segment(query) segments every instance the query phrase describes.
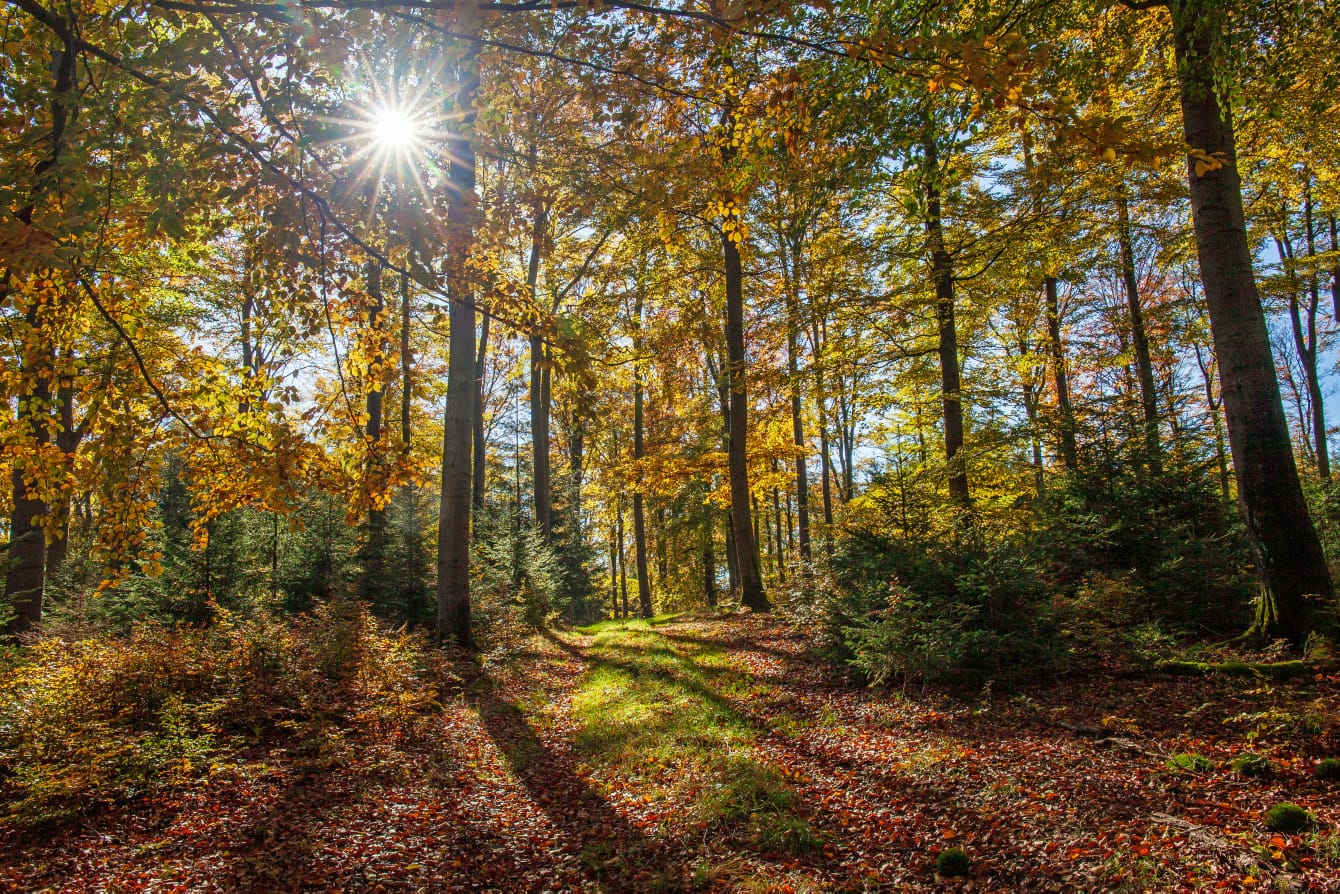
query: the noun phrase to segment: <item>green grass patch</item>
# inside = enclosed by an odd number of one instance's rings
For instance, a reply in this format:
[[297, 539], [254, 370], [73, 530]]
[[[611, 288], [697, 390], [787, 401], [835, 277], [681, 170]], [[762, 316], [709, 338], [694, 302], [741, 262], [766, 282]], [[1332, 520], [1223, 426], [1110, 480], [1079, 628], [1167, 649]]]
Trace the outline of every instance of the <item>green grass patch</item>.
[[594, 639], [585, 652], [591, 664], [573, 696], [577, 750], [607, 778], [619, 779], [653, 801], [674, 802], [677, 814], [767, 852], [801, 855], [822, 848], [821, 836], [796, 812], [798, 797], [779, 770], [758, 756], [754, 749], [755, 731], [748, 719], [733, 707], [735, 700], [753, 697], [766, 690], [733, 663], [725, 652], [702, 643], [672, 640], [644, 622], [606, 623], [592, 627]]
[[644, 630], [666, 625], [674, 622], [683, 617], [683, 612], [658, 615], [648, 619], [633, 618], [605, 620], [581, 627], [574, 628], [577, 633], [588, 636], [593, 636], [607, 631]]

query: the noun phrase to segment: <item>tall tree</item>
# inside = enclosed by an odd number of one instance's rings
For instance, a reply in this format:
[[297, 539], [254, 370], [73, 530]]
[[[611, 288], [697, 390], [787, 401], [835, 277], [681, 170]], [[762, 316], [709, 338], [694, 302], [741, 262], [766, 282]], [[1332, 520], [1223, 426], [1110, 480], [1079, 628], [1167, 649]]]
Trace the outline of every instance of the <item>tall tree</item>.
[[1279, 635], [1300, 646], [1311, 629], [1315, 597], [1330, 597], [1332, 585], [1322, 550], [1304, 499], [1281, 401], [1265, 319], [1256, 284], [1246, 228], [1231, 111], [1219, 100], [1217, 68], [1224, 52], [1224, 9], [1209, 0], [1170, 0], [1185, 139], [1191, 150], [1188, 172], [1195, 239], [1220, 374], [1222, 398], [1243, 511], [1256, 550], [1265, 590], [1256, 627], [1264, 634]]

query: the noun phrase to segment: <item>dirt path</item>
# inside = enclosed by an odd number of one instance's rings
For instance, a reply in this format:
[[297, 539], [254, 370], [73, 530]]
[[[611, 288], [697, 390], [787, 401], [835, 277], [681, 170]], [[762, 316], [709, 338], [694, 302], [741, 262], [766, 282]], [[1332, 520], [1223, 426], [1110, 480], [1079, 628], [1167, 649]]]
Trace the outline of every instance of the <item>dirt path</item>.
[[[1300, 731], [1264, 732], [1256, 745], [1281, 767], [1269, 780], [1245, 780], [1220, 767], [1205, 773], [1173, 772], [1165, 756], [1192, 750], [1220, 763], [1242, 750], [1247, 732], [1288, 719], [1239, 719], [1266, 710], [1252, 683], [1174, 680], [1102, 682], [968, 703], [856, 690], [808, 655], [803, 640], [781, 627], [737, 617], [536, 638], [530, 653], [493, 665], [456, 665], [456, 684], [423, 742], [350, 751], [335, 734], [325, 741], [259, 754], [189, 790], [94, 815], [82, 825], [0, 840], [0, 886], [13, 890], [113, 891], [359, 890], [459, 891], [844, 890], [1238, 890], [1278, 886], [1340, 892], [1340, 855], [1322, 836], [1273, 836], [1263, 830], [1260, 811], [1279, 800], [1295, 800], [1332, 824], [1340, 818], [1340, 787], [1310, 777], [1305, 751], [1335, 746], [1325, 725], [1308, 740]], [[1272, 706], [1333, 713], [1335, 697], [1303, 689], [1267, 692]], [[974, 857], [967, 880], [937, 880], [934, 857], [949, 846], [961, 846]], [[1123, 741], [1114, 747], [1064, 729], [1107, 720]]]

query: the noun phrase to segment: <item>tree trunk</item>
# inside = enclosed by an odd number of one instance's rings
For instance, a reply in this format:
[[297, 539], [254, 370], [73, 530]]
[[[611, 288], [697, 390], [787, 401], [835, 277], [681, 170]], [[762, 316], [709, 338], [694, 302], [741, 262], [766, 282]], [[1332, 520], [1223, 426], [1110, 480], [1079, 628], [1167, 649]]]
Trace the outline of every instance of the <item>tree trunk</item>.
[[402, 453], [408, 457], [411, 451], [413, 391], [413, 380], [412, 375], [413, 361], [411, 338], [412, 305], [411, 298], [410, 279], [407, 273], [402, 273], [400, 286], [401, 296], [401, 318], [400, 345], [402, 381], [400, 414], [401, 422]]
[[1071, 402], [1061, 329], [1058, 291], [1056, 277], [1048, 275], [1043, 279], [1047, 305], [1047, 320], [1054, 381], [1057, 397], [1057, 406], [1060, 417], [1060, 441], [1062, 460], [1068, 473], [1073, 474], [1078, 470], [1078, 455], [1075, 419]]
[[[37, 521], [49, 511], [45, 503], [32, 494], [25, 480], [22, 462], [15, 462], [11, 474], [13, 512], [10, 521], [10, 537], [5, 592], [14, 614], [5, 628], [9, 639], [32, 630], [41, 622], [46, 570], [46, 535]], [[29, 203], [15, 214], [24, 225], [31, 227], [39, 198], [50, 184], [49, 178], [60, 161], [66, 143], [67, 127], [74, 115], [76, 76], [75, 23], [71, 12], [55, 30], [62, 47], [54, 52], [51, 67], [55, 75], [50, 105], [52, 122], [48, 138], [49, 154], [34, 166], [35, 181]], [[39, 450], [50, 442], [51, 367], [55, 358], [55, 346], [43, 332], [45, 325], [40, 303], [35, 302], [25, 313], [25, 326], [41, 347], [30, 352], [35, 361], [28, 361], [28, 351], [20, 364], [21, 377], [32, 381], [32, 391], [18, 399], [18, 426], [27, 430]], [[11, 272], [8, 268], [0, 279], [0, 305], [8, 296]]]
[[622, 616], [627, 619], [630, 615], [627, 579], [623, 506], [621, 499], [616, 499], [616, 525], [618, 548], [620, 589], [622, 598]]
[[[1329, 455], [1324, 407], [1324, 399], [1318, 367], [1318, 347], [1317, 318], [1320, 300], [1318, 275], [1315, 268], [1309, 271], [1308, 286], [1309, 301], [1306, 324], [1308, 349], [1303, 367], [1311, 399], [1313, 418], [1314, 445], [1318, 474], [1325, 482], [1330, 480]], [[1316, 248], [1311, 181], [1309, 172], [1304, 198], [1304, 220], [1306, 231], [1306, 242], [1309, 259], [1316, 259]], [[1295, 313], [1294, 318], [1295, 338], [1299, 335], [1302, 329]]]
[[743, 273], [739, 250], [730, 233], [721, 233], [725, 269], [727, 370], [730, 392], [730, 418], [728, 460], [733, 527], [741, 592], [741, 604], [755, 611], [768, 611], [770, 605], [764, 589], [759, 562], [757, 543], [751, 523], [747, 446], [748, 428], [747, 363], [744, 338], [743, 291]]
[[569, 510], [571, 517], [571, 537], [573, 542], [580, 543], [582, 538], [582, 506], [585, 429], [586, 419], [579, 408], [573, 412], [572, 429], [569, 442], [569, 459], [571, 502]]
[[490, 333], [490, 316], [483, 313], [480, 326], [476, 358], [474, 390], [475, 400], [472, 422], [472, 508], [475, 513], [482, 511], [486, 497], [486, 460], [487, 456], [484, 425], [485, 383], [487, 352]]
[[640, 286], [635, 296], [633, 349], [635, 355], [633, 368], [634, 386], [634, 441], [635, 485], [633, 495], [635, 554], [638, 587], [639, 617], [646, 618], [653, 616], [648, 568], [645, 514], [641, 461], [645, 455], [644, 432], [644, 401], [642, 377], [642, 340], [641, 336], [643, 299]]
[[1340, 324], [1340, 228], [1337, 223], [1336, 215], [1329, 215], [1330, 250], [1335, 258], [1331, 272], [1331, 292], [1333, 303], [1333, 314], [1336, 322]]
[[716, 585], [716, 562], [713, 546], [714, 535], [710, 505], [704, 513], [704, 530], [705, 534], [702, 551], [702, 557], [704, 569], [704, 591], [706, 604], [709, 609], [715, 609], [718, 601]]
[[[438, 637], [453, 640], [463, 648], [475, 648], [471, 629], [469, 565], [473, 423], [476, 414], [475, 309], [466, 262], [473, 245], [478, 210], [475, 189], [475, 152], [472, 140], [479, 84], [478, 45], [470, 42], [461, 65], [455, 105], [460, 114], [447, 139], [448, 170], [447, 249], [447, 292], [450, 303], [448, 385], [445, 411], [437, 569]], [[477, 29], [478, 8], [466, 3], [459, 28], [469, 34]]]
[[801, 563], [809, 563], [811, 556], [809, 510], [808, 459], [804, 430], [801, 385], [799, 370], [799, 273], [801, 248], [798, 240], [791, 243], [790, 266], [786, 265], [785, 244], [783, 240], [783, 267], [787, 317], [787, 352], [793, 443], [797, 450], [795, 462], [797, 533]]
[[[1034, 384], [1030, 377], [1032, 373], [1026, 373], [1022, 385], [1022, 397], [1029, 429], [1029, 434], [1036, 495], [1040, 498], [1044, 495], [1045, 483], [1041, 441], [1038, 436], [1038, 399]], [[1027, 357], [1028, 352], [1028, 341], [1021, 336], [1020, 343], [1021, 356]]]
[[[1046, 315], [1048, 334], [1048, 350], [1052, 363], [1054, 383], [1057, 394], [1058, 413], [1060, 417], [1059, 435], [1062, 461], [1067, 473], [1072, 474], [1079, 468], [1074, 419], [1070, 399], [1061, 330], [1058, 292], [1056, 277], [1048, 271], [1044, 275], [1044, 291], [1046, 299]], [[1040, 214], [1042, 206], [1038, 180], [1034, 176], [1034, 163], [1029, 144], [1026, 140], [1023, 146], [1023, 157], [1026, 171], [1033, 194], [1032, 207], [1035, 214]]]
[[1173, 0], [1171, 7], [1186, 142], [1197, 152], [1222, 161], [1218, 168], [1192, 157], [1189, 161], [1190, 198], [1201, 272], [1220, 371], [1221, 393], [1242, 506], [1250, 535], [1256, 548], [1264, 590], [1256, 629], [1260, 634], [1285, 637], [1300, 647], [1312, 627], [1312, 596], [1330, 597], [1333, 589], [1320, 544], [1304, 500], [1279, 392], [1264, 314], [1257, 291], [1244, 218], [1232, 125], [1215, 92], [1214, 63], [1219, 50], [1221, 24], [1217, 7], [1202, 0]]
[[1208, 411], [1214, 428], [1216, 445], [1216, 460], [1220, 480], [1221, 496], [1225, 503], [1230, 502], [1230, 477], [1222, 418], [1220, 407], [1221, 401], [1215, 397], [1211, 364], [1206, 362], [1202, 354], [1201, 347], [1198, 343], [1193, 343], [1199, 368], [1202, 373]]
[[971, 497], [965, 459], [961, 454], [964, 443], [964, 429], [961, 400], [961, 388], [955, 319], [952, 259], [944, 244], [941, 209], [940, 169], [937, 144], [933, 135], [928, 132], [924, 139], [924, 170], [927, 207], [925, 226], [936, 298], [936, 313], [938, 328], [938, 349], [941, 377], [945, 449], [950, 499], [965, 511], [971, 510]]
[[1159, 438], [1158, 398], [1148, 340], [1144, 322], [1134, 258], [1128, 199], [1124, 182], [1119, 186], [1117, 201], [1120, 263], [1127, 300], [1144, 423], [1145, 451], [1151, 474], [1161, 474], [1161, 450]]
[[609, 551], [611, 606], [611, 618], [618, 618], [620, 614], [619, 610], [618, 567], [618, 558], [614, 532], [611, 531], [608, 547]]
[[[385, 562], [386, 514], [384, 509], [372, 508], [368, 512], [360, 558], [361, 569], [358, 580], [359, 597], [382, 609], [387, 588]], [[379, 369], [384, 359], [382, 350], [385, 301], [382, 283], [382, 266], [377, 260], [369, 261], [366, 272], [369, 303], [369, 325], [375, 334], [376, 342], [369, 367], [379, 376]], [[369, 455], [369, 463], [365, 471], [369, 474], [376, 475], [377, 454], [382, 432], [384, 397], [382, 383], [374, 379], [367, 384], [365, 433]]]
[[[46, 562], [46, 536], [38, 521], [47, 512], [48, 506], [31, 492], [24, 477], [37, 470], [25, 469], [25, 461], [16, 461], [11, 474], [13, 509], [11, 517], [5, 592], [14, 614], [6, 628], [10, 638], [31, 631], [40, 623], [42, 615]], [[31, 392], [18, 400], [18, 426], [26, 431], [39, 451], [51, 440], [49, 410], [51, 395], [49, 363], [53, 358], [47, 353], [35, 364], [25, 359], [20, 366], [21, 378], [31, 382]], [[41, 325], [40, 304], [35, 303], [27, 312], [25, 321], [35, 333]]]
[[[54, 437], [65, 464], [67, 477], [72, 472], [76, 453], [83, 436], [83, 430], [74, 424], [74, 389], [71, 382], [63, 380], [57, 389], [57, 408], [60, 426]], [[71, 508], [69, 493], [64, 493], [50, 509], [56, 516], [56, 529], [50, 541], [46, 544], [45, 565], [45, 575], [49, 578], [63, 563], [68, 553]], [[110, 376], [104, 378], [103, 390], [106, 389]]]
[[772, 503], [774, 527], [774, 551], [776, 571], [779, 583], [785, 583], [786, 577], [786, 565], [783, 541], [782, 520], [782, 512], [778, 488], [772, 487]]
[[[550, 479], [549, 444], [549, 415], [544, 393], [548, 361], [543, 340], [536, 332], [530, 336], [530, 376], [529, 399], [533, 462], [533, 498], [536, 522], [544, 541], [549, 542], [552, 538], [552, 495]], [[535, 204], [531, 248], [529, 259], [527, 283], [532, 302], [538, 307], [538, 277], [542, 244], [545, 238], [547, 213], [538, 199]]]

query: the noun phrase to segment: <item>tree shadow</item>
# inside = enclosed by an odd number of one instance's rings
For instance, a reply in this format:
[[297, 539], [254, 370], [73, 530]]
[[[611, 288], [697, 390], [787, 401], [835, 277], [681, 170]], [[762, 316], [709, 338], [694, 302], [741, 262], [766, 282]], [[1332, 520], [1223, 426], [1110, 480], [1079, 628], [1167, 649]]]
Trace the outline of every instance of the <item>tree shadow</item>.
[[[476, 669], [468, 689], [484, 728], [514, 774], [558, 831], [564, 836], [566, 845], [577, 855], [587, 873], [604, 891], [682, 890], [685, 886], [679, 869], [672, 866], [664, 845], [651, 839], [615, 809], [591, 783], [578, 774], [572, 754], [547, 748], [518, 706], [504, 697], [500, 686], [485, 673]], [[565, 650], [581, 656], [573, 647], [558, 641]]]
[[714, 637], [664, 631], [656, 631], [662, 636], [679, 643], [718, 649], [751, 651], [771, 655], [784, 661], [789, 665], [814, 665], [818, 661], [804, 653], [799, 654], [775, 647], [760, 644], [746, 633], [737, 635]]

